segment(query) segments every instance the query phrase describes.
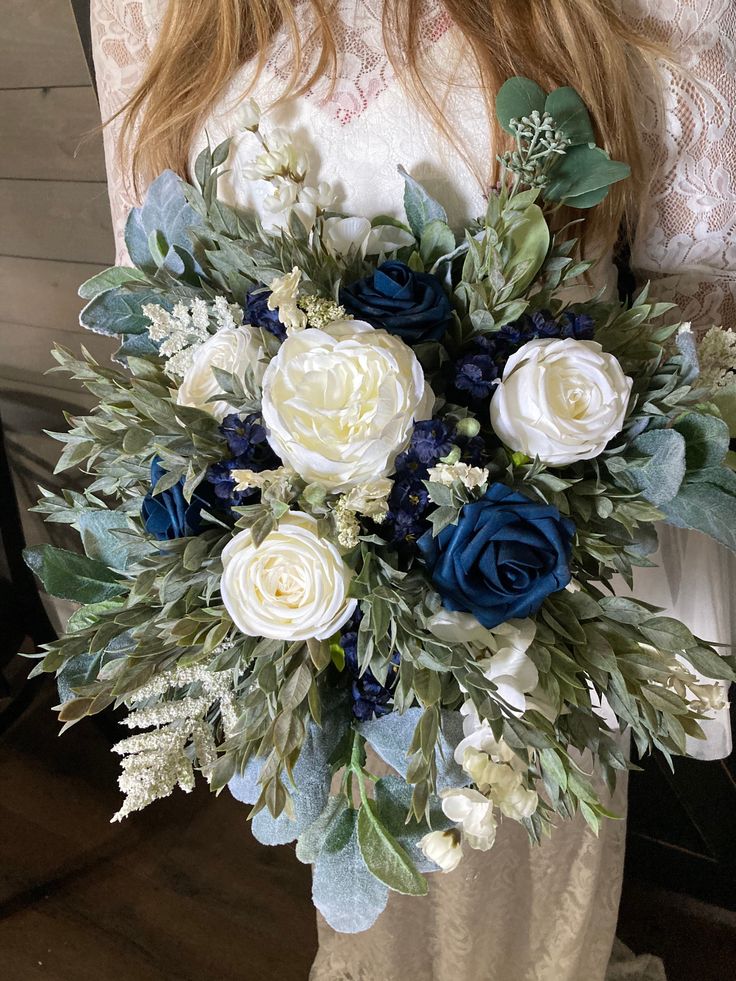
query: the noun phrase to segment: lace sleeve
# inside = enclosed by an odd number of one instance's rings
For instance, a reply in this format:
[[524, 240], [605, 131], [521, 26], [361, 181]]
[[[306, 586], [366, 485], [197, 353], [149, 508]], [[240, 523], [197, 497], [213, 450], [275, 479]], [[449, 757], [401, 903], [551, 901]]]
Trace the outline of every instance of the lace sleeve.
[[[123, 106], [138, 84], [151, 49], [163, 6], [163, 0], [91, 0], [91, 29], [95, 69], [102, 120], [107, 121]], [[130, 209], [135, 203], [130, 177], [122, 171], [117, 146], [121, 124], [118, 118], [104, 128], [104, 144], [110, 203], [116, 247], [116, 260], [119, 264], [129, 262], [124, 242], [125, 220]]]
[[713, 324], [736, 328], [736, 139], [732, 125], [736, 107], [736, 4], [731, 0], [624, 0], [633, 22], [645, 35], [670, 43], [684, 72], [663, 68], [664, 100], [647, 99], [645, 107], [645, 138], [654, 175], [650, 196], [633, 245], [632, 265], [638, 281], [652, 280], [652, 291], [658, 299], [677, 303], [696, 328], [704, 329]]

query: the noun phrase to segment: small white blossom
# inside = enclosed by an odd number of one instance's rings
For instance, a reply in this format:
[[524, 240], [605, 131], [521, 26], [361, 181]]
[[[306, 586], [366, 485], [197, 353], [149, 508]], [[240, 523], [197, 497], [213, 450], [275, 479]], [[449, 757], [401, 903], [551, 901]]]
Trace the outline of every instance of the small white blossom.
[[388, 512], [388, 497], [394, 484], [389, 478], [377, 478], [376, 480], [357, 485], [351, 489], [340, 499], [344, 508], [371, 518], [379, 522], [384, 520]]
[[256, 132], [259, 128], [261, 117], [261, 109], [253, 98], [247, 98], [242, 102], [237, 111], [235, 117], [237, 126], [242, 130], [252, 132]]
[[351, 315], [346, 312], [344, 307], [332, 300], [312, 295], [306, 295], [298, 299], [298, 306], [306, 313], [308, 326], [322, 330], [335, 321], [353, 319]]
[[354, 217], [343, 218], [339, 217], [332, 217], [325, 220], [323, 225], [322, 240], [328, 252], [337, 258], [341, 258], [358, 254], [365, 256], [369, 237], [371, 230], [371, 224], [366, 218]]
[[730, 385], [736, 381], [736, 333], [730, 329], [726, 330], [720, 327], [713, 327], [705, 334], [698, 348], [698, 357], [700, 365], [700, 375], [698, 383], [716, 389]]
[[451, 464], [441, 463], [428, 470], [429, 480], [450, 487], [456, 480], [461, 482], [468, 489], [482, 488], [487, 484], [489, 477], [489, 471], [485, 468], [473, 467], [461, 462]]
[[231, 471], [231, 476], [236, 482], [234, 489], [236, 491], [243, 491], [254, 488], [262, 489], [267, 487], [285, 477], [293, 475], [293, 471], [285, 467], [280, 467], [272, 470], [255, 471], [247, 469], [240, 469]]
[[467, 788], [444, 790], [441, 795], [443, 813], [452, 821], [461, 826], [465, 839], [471, 848], [484, 851], [490, 849], [494, 843], [496, 832], [496, 822], [493, 812], [493, 803], [476, 790]]
[[297, 304], [299, 284], [302, 276], [301, 270], [295, 265], [291, 272], [280, 277], [276, 277], [270, 285], [271, 292], [267, 302], [269, 310], [278, 311], [279, 318], [288, 331], [301, 331], [307, 326], [307, 315], [301, 310]]
[[334, 510], [335, 521], [338, 535], [338, 542], [343, 548], [350, 549], [356, 547], [359, 541], [360, 527], [354, 512], [345, 507], [339, 501]]
[[427, 834], [419, 841], [419, 845], [425, 857], [437, 865], [443, 873], [451, 872], [457, 867], [463, 857], [460, 832], [455, 828], [443, 831], [434, 831]]

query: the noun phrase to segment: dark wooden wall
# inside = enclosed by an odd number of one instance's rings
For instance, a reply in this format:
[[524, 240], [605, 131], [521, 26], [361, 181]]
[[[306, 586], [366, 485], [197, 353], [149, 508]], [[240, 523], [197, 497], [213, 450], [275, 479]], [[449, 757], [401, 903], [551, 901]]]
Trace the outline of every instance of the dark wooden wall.
[[[21, 495], [28, 499], [36, 495], [34, 484], [43, 479], [58, 454], [58, 445], [40, 433], [42, 429], [62, 427], [62, 407], [77, 408], [85, 403], [76, 384], [63, 376], [42, 374], [54, 363], [49, 352], [54, 342], [77, 350], [81, 341], [102, 358], [112, 347], [105, 339], [89, 335], [78, 326], [79, 300], [76, 289], [82, 281], [113, 261], [114, 254], [97, 105], [70, 0], [0, 0], [0, 408]], [[30, 518], [32, 537], [44, 536], [44, 529]]]

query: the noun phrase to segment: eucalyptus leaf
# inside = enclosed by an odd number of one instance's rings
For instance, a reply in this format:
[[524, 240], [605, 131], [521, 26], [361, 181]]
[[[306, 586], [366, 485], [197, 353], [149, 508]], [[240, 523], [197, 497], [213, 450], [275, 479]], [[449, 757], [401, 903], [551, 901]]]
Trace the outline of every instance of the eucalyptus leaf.
[[599, 147], [591, 147], [586, 144], [572, 147], [560, 159], [552, 171], [550, 183], [544, 190], [545, 199], [572, 204], [577, 197], [577, 207], [591, 207], [592, 203], [584, 200], [583, 196], [599, 190], [608, 188], [613, 184], [630, 176], [630, 166], [612, 159]]
[[538, 84], [527, 78], [521, 77], [514, 77], [506, 81], [500, 88], [496, 98], [496, 114], [498, 121], [504, 130], [509, 133], [514, 132], [510, 124], [512, 119], [520, 119], [524, 116], [530, 116], [535, 109], [541, 114], [545, 111], [546, 93]]
[[553, 118], [557, 130], [563, 132], [572, 145], [595, 143], [596, 139], [589, 113], [585, 104], [575, 89], [571, 87], [561, 87], [552, 91], [547, 97], [544, 108]]

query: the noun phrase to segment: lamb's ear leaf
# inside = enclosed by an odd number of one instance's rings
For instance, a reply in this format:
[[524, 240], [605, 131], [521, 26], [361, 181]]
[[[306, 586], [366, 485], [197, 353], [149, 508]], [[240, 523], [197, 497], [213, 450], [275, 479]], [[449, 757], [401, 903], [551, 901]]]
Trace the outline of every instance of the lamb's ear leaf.
[[367, 868], [359, 847], [357, 831], [357, 812], [350, 808], [345, 810], [331, 832], [314, 866], [312, 895], [314, 904], [332, 928], [343, 933], [357, 933], [367, 930], [373, 925], [385, 908], [388, 900], [388, 887], [374, 876]]
[[420, 240], [425, 227], [432, 221], [439, 221], [447, 224], [448, 218], [445, 210], [438, 202], [431, 197], [424, 187], [401, 166], [397, 169], [405, 181], [404, 204], [408, 224], [413, 234]]
[[[142, 206], [131, 210], [126, 225], [125, 240], [129, 255], [135, 266], [146, 273], [155, 274], [162, 262], [157, 262], [150, 247], [152, 233], [162, 236], [169, 252], [179, 245], [191, 254], [194, 245], [191, 230], [202, 226], [202, 220], [186, 199], [183, 180], [171, 170], [165, 170], [150, 184]], [[180, 258], [172, 257], [172, 271], [182, 263]]]
[[496, 98], [496, 113], [499, 123], [506, 132], [513, 132], [510, 125], [511, 119], [519, 119], [524, 116], [529, 116], [533, 111], [544, 112], [547, 96], [544, 90], [536, 83], [525, 77], [517, 76], [506, 81], [500, 88]]

